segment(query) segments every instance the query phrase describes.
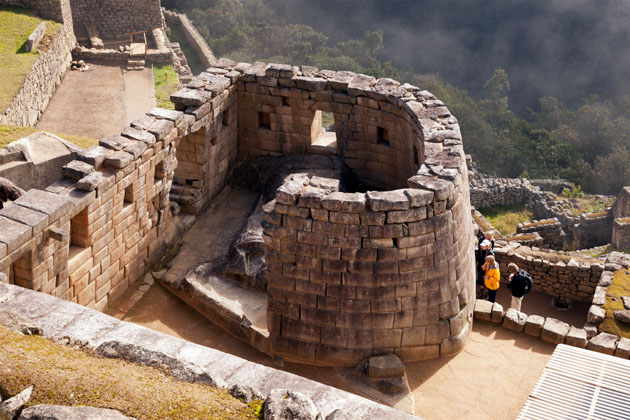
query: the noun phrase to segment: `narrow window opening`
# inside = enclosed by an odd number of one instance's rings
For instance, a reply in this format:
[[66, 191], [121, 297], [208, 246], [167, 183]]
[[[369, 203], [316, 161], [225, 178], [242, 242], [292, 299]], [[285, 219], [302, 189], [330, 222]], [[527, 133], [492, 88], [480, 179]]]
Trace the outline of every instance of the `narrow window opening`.
[[154, 177], [155, 181], [159, 182], [160, 181], [166, 177], [166, 173], [164, 167], [164, 161], [160, 161], [162, 162], [157, 163], [155, 169]]
[[125, 187], [124, 198], [124, 206], [125, 206], [129, 205], [135, 201], [135, 191], [134, 186], [135, 185], [131, 184], [126, 188]]
[[418, 150], [416, 146], [414, 144], [413, 148], [413, 152], [414, 164], [416, 167], [417, 168], [419, 168], [420, 164], [419, 163]]
[[388, 147], [390, 146], [390, 143], [388, 130], [382, 127], [377, 127], [377, 144]]
[[271, 126], [270, 125], [270, 114], [265, 112], [258, 112], [259, 128], [259, 129], [263, 129], [270, 130]]
[[334, 113], [319, 111], [316, 110], [311, 130], [311, 145], [321, 148], [329, 149], [332, 151], [336, 151], [337, 147], [337, 139], [335, 129]]
[[223, 127], [224, 126], [229, 126], [229, 110], [225, 110], [222, 114], [222, 118], [221, 118]]

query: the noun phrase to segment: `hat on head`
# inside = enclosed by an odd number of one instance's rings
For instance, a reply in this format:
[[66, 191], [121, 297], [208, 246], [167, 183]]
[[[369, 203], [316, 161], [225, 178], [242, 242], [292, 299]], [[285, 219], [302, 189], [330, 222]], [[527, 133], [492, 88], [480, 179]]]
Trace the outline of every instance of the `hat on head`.
[[485, 239], [481, 242], [480, 246], [483, 247], [489, 247], [491, 244], [491, 242], [486, 239]]

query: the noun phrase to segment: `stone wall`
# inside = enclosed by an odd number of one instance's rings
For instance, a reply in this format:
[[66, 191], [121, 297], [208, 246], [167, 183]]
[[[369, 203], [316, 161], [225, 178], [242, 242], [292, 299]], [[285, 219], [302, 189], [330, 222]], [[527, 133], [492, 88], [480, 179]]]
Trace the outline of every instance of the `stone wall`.
[[482, 209], [494, 206], [505, 206], [525, 203], [529, 201], [532, 195], [532, 187], [528, 180], [519, 178], [512, 179], [508, 178], [501, 178], [483, 177], [481, 178], [475, 178], [470, 184], [471, 205], [477, 209]]
[[618, 249], [630, 249], [630, 218], [619, 218], [615, 219], [613, 227], [613, 239], [612, 244]]
[[552, 219], [536, 220], [530, 222], [518, 223], [517, 228], [517, 233], [530, 234], [535, 232], [539, 234], [542, 239], [542, 245], [552, 249], [562, 249], [565, 241], [566, 235], [562, 228], [560, 223], [556, 217]]
[[[70, 25], [65, 25], [56, 33], [47, 51], [40, 54], [35, 61], [22, 86], [7, 109], [0, 115], [0, 123], [27, 126], [34, 126], [39, 119], [60, 83], [72, 59], [71, 51], [76, 41]], [[68, 12], [68, 8], [63, 8], [63, 12]], [[63, 4], [67, 5], [67, 2], [59, 2]]]
[[614, 205], [612, 210], [614, 219], [621, 218], [630, 217], [630, 186], [628, 186], [623, 188], [620, 192]]
[[503, 280], [508, 278], [507, 268], [509, 263], [514, 263], [531, 274], [533, 279], [533, 289], [567, 302], [580, 301], [590, 302], [604, 267], [602, 263], [588, 261], [584, 259], [572, 258], [559, 255], [555, 258], [549, 258], [554, 254], [547, 252], [548, 257], [534, 249], [522, 246], [516, 248], [510, 245], [500, 248], [495, 248], [497, 260], [500, 264], [501, 273]]
[[85, 32], [84, 24], [88, 23], [94, 24], [100, 38], [106, 39], [124, 39], [128, 33], [138, 31], [146, 31], [150, 34], [154, 28], [162, 28], [164, 24], [159, 0], [70, 0], [74, 24], [76, 32]]
[[0, 5], [6, 5], [17, 6], [33, 10], [40, 16], [46, 19], [54, 20], [58, 22], [63, 22], [67, 12], [63, 9], [69, 4], [69, 0], [0, 0]]
[[579, 219], [579, 223], [573, 228], [573, 244], [576, 249], [581, 249], [590, 248], [601, 245], [607, 244], [612, 242], [612, 235], [613, 219], [611, 211], [603, 211], [594, 213], [582, 214]]
[[217, 61], [204, 38], [201, 36], [185, 14], [181, 14], [168, 10], [164, 10], [164, 15], [167, 25], [176, 25], [181, 27], [188, 41], [197, 54], [204, 66], [209, 67], [213, 66]]

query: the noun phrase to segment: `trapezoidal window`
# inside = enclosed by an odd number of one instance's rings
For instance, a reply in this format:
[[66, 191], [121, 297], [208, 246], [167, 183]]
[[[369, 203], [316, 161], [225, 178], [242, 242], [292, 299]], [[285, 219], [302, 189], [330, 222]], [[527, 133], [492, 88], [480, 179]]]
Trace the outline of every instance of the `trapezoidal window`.
[[229, 109], [227, 109], [222, 112], [221, 117], [222, 125], [225, 126], [229, 126], [229, 117], [230, 117], [229, 113]]
[[337, 139], [335, 129], [334, 113], [319, 111], [319, 110], [315, 112], [313, 123], [311, 129], [311, 145], [320, 148], [329, 149], [333, 151], [337, 151]]
[[390, 139], [388, 130], [382, 127], [377, 127], [377, 144], [388, 147], [390, 146]]
[[271, 123], [270, 114], [266, 112], [258, 112], [258, 128], [261, 129], [270, 130], [271, 128]]

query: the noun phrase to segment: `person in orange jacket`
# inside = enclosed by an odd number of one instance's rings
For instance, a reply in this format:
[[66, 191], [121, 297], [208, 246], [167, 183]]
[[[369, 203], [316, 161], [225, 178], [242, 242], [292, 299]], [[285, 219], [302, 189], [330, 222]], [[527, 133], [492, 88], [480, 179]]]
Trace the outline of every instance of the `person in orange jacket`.
[[485, 273], [484, 278], [484, 284], [488, 291], [488, 300], [494, 303], [496, 299], [496, 295], [500, 285], [500, 276], [499, 265], [496, 261], [494, 256], [490, 255], [485, 257], [485, 262], [482, 267]]

